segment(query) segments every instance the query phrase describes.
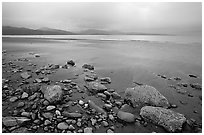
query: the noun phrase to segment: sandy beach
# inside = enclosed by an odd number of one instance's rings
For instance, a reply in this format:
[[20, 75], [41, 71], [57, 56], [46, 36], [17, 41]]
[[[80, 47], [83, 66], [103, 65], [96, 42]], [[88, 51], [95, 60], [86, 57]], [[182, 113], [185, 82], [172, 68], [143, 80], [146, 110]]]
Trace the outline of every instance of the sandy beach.
[[[74, 112], [80, 112], [82, 116], [81, 120], [82, 126], [77, 125], [78, 121], [73, 122], [73, 126], [71, 132], [82, 132], [78, 130], [88, 127], [92, 127], [94, 132], [107, 132], [108, 129], [113, 129], [117, 133], [134, 133], [168, 132], [164, 128], [155, 124], [141, 120], [131, 123], [120, 122], [117, 117], [116, 112], [122, 108], [120, 107], [125, 105], [125, 90], [139, 85], [148, 85], [153, 87], [161, 93], [167, 99], [171, 106], [169, 109], [184, 115], [187, 121], [193, 121], [195, 125], [185, 124], [180, 132], [200, 132], [202, 123], [202, 44], [197, 43], [193, 44], [180, 44], [168, 42], [132, 41], [112, 41], [90, 40], [64, 40], [21, 38], [2, 38], [2, 85], [3, 89], [2, 94], [2, 116], [21, 116], [23, 112], [32, 112], [32, 114], [42, 114], [47, 106], [43, 104], [44, 100], [42, 93], [35, 91], [36, 87], [41, 87], [51, 85], [60, 85], [64, 90], [67, 95], [62, 98], [69, 101], [64, 100], [60, 103], [54, 104], [55, 109], [50, 112], [54, 113], [57, 109], [61, 112], [65, 111]], [[103, 84], [109, 91], [113, 90], [118, 93], [121, 97], [117, 99], [104, 99], [103, 95], [94, 94], [90, 94], [87, 88], [87, 81], [83, 79], [90, 73], [97, 76], [97, 78], [110, 77], [111, 83]], [[91, 118], [99, 119], [95, 113], [80, 106], [78, 102], [82, 100], [85, 104], [90, 100], [94, 102], [98, 107], [104, 108], [104, 104], [112, 104], [112, 110], [106, 112], [114, 116], [114, 120], [107, 119], [106, 122], [99, 123], [92, 125]], [[27, 132], [67, 132], [67, 130], [59, 130], [52, 128], [57, 126], [55, 122], [52, 122], [52, 126], [45, 126], [42, 119], [36, 125], [37, 116], [30, 116], [33, 122], [23, 126], [28, 129]], [[128, 112], [139, 115], [139, 110], [129, 106], [123, 108]], [[85, 64], [89, 64], [94, 66], [94, 70], [88, 71], [81, 67]], [[29, 100], [29, 97], [36, 92], [40, 94], [35, 100]], [[68, 64], [68, 68], [62, 68], [70, 60], [74, 60], [75, 66]], [[14, 130], [3, 126], [3, 132], [12, 132]], [[25, 72], [32, 76], [23, 79], [21, 74]], [[29, 95], [26, 99], [20, 99], [24, 91]], [[44, 70], [52, 64], [57, 65], [56, 68]], [[71, 80], [72, 84], [67, 84], [62, 80]], [[63, 121], [63, 117], [56, 117], [57, 121]], [[200, 89], [192, 86], [192, 84], [198, 84]], [[17, 97], [16, 101], [11, 101], [11, 97]], [[49, 79], [41, 82], [46, 77]], [[21, 101], [24, 105], [18, 105]], [[35, 72], [40, 69], [39, 73]], [[33, 107], [36, 103], [37, 107]]]

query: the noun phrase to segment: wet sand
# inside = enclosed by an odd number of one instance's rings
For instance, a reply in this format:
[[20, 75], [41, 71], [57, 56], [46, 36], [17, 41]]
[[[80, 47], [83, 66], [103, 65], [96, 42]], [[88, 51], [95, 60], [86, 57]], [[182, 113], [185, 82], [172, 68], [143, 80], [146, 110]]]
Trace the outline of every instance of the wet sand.
[[[46, 76], [50, 79], [52, 83], [66, 79], [70, 79], [82, 86], [84, 82], [81, 77], [83, 74], [82, 65], [86, 63], [91, 64], [95, 67], [95, 73], [100, 77], [111, 77], [111, 84], [104, 84], [108, 89], [110, 88], [116, 90], [123, 98], [126, 88], [135, 86], [139, 83], [146, 84], [154, 87], [167, 98], [170, 103], [177, 105], [177, 108], [171, 108], [175, 111], [185, 115], [186, 119], [194, 118], [198, 124], [202, 124], [202, 91], [194, 89], [189, 84], [196, 83], [202, 84], [202, 44], [185, 44], [165, 43], [141, 41], [103, 41], [81, 40], [80, 41], [74, 40], [57, 40], [35, 39], [27, 39], [3, 38], [2, 50], [7, 50], [6, 54], [2, 54], [2, 64], [7, 63], [11, 61], [17, 65], [22, 66], [24, 71], [31, 70], [32, 78], [28, 81], [31, 85], [34, 79], [39, 77], [33, 73], [36, 69], [49, 64], [55, 64], [64, 65], [68, 60], [72, 60], [76, 63], [76, 67], [72, 67], [68, 69], [58, 69], [53, 73]], [[167, 132], [162, 128], [148, 122], [147, 126], [131, 124], [125, 124], [117, 123], [118, 125], [115, 130], [115, 132]], [[19, 84], [22, 80], [19, 73], [6, 72], [12, 70], [12, 67], [6, 66], [3, 69], [2, 78], [11, 80], [8, 85], [17, 90]], [[8, 112], [12, 109], [11, 105], [8, 109], [9, 103], [6, 99], [3, 103], [3, 116], [8, 116]], [[101, 101], [92, 96], [83, 95], [85, 100], [92, 99], [99, 105]], [[72, 95], [74, 100], [80, 99], [81, 94]], [[188, 83], [187, 87], [178, 87], [178, 84], [181, 83]], [[107, 128], [100, 128], [94, 132], [105, 132]], [[40, 55], [40, 57], [34, 57], [34, 55], [30, 55], [29, 52], [33, 52]], [[186, 91], [184, 94], [178, 93], [178, 90], [181, 89]], [[19, 58], [25, 58], [30, 61], [18, 61]], [[190, 73], [197, 76], [197, 78], [188, 77]], [[194, 132], [188, 129], [185, 129], [181, 132]], [[36, 66], [28, 66], [28, 63], [36, 64]], [[182, 80], [175, 80], [174, 77], [178, 77]], [[177, 89], [171, 87], [172, 85], [177, 87]], [[162, 79], [161, 75], [166, 75]]]

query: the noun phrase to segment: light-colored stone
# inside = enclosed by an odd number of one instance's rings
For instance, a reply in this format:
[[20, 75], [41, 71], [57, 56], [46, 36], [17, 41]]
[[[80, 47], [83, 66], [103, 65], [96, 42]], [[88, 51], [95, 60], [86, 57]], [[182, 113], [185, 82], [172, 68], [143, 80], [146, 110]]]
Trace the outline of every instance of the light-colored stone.
[[120, 111], [117, 113], [117, 117], [121, 120], [126, 121], [124, 122], [129, 122], [130, 123], [135, 121], [135, 116], [131, 113]]

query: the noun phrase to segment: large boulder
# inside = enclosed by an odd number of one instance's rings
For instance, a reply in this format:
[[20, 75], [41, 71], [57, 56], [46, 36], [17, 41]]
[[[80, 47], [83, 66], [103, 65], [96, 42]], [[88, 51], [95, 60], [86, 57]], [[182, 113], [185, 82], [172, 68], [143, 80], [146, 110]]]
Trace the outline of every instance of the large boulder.
[[167, 109], [160, 107], [144, 106], [146, 107], [141, 108], [140, 113], [141, 117], [147, 121], [149, 121], [156, 124], [161, 126], [165, 128], [167, 131], [172, 132], [178, 131], [182, 129], [182, 124], [186, 122], [186, 119], [183, 114], [178, 113], [173, 111], [169, 109]]
[[169, 103], [167, 99], [157, 90], [154, 87], [146, 85], [140, 85], [142, 86], [137, 86], [133, 88], [127, 88], [125, 92], [125, 99], [130, 102], [133, 106], [133, 107], [149, 105], [153, 106], [168, 107], [169, 107]]
[[93, 82], [86, 83], [89, 85], [87, 86], [89, 91], [93, 93], [103, 92], [108, 89], [106, 88], [107, 87], [102, 84], [98, 82], [95, 81]]
[[43, 87], [41, 90], [44, 95], [44, 98], [48, 100], [50, 103], [54, 103], [61, 100], [63, 95], [63, 90], [62, 92], [61, 86], [57, 85], [53, 85], [49, 86], [45, 87], [47, 88]]

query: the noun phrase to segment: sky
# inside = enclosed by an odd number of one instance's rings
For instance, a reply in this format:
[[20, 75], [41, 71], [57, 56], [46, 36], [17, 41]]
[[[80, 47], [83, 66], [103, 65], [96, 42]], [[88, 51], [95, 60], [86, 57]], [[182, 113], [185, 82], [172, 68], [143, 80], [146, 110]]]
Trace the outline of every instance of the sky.
[[65, 3], [55, 3], [51, 2], [43, 3], [42, 2], [38, 3], [34, 2], [23, 3], [21, 2], [15, 3], [8, 2], [10, 3], [3, 2], [2, 9], [2, 26], [11, 26], [32, 28], [36, 29], [44, 27], [54, 28], [59, 29], [71, 31], [79, 31], [88, 29], [113, 30], [128, 32], [140, 32], [159, 33], [163, 33], [167, 34], [172, 33], [198, 32], [202, 31], [202, 4], [198, 2], [196, 3], [184, 3], [179, 2], [171, 3], [147, 3], [149, 2], [141, 3], [136, 2], [130, 3], [123, 2], [121, 3], [98, 3], [100, 2], [94, 3], [87, 2], [83, 3], [81, 2], [73, 3], [69, 2]]

